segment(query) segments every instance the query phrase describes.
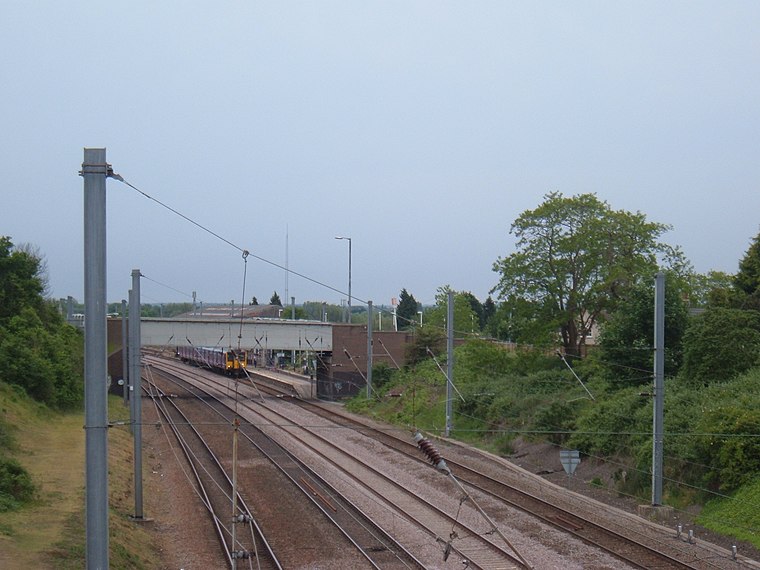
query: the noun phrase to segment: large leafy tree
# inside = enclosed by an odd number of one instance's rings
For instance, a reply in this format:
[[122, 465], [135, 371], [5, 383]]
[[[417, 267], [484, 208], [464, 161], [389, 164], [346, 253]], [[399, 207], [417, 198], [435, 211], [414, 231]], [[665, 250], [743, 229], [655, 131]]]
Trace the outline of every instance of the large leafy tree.
[[412, 327], [417, 322], [416, 320], [418, 308], [418, 303], [414, 297], [404, 287], [400, 293], [398, 305], [396, 311], [399, 329], [406, 330]]
[[492, 269], [501, 275], [495, 290], [502, 300], [517, 296], [540, 306], [559, 335], [566, 353], [581, 356], [587, 334], [606, 312], [612, 310], [625, 291], [638, 279], [651, 277], [657, 269], [657, 255], [673, 253], [673, 249], [660, 242], [659, 238], [670, 226], [647, 221], [644, 214], [613, 209], [593, 194], [585, 194], [569, 197], [556, 192], [546, 195], [543, 203], [535, 209], [522, 212], [509, 229], [517, 238], [517, 252], [496, 260]]

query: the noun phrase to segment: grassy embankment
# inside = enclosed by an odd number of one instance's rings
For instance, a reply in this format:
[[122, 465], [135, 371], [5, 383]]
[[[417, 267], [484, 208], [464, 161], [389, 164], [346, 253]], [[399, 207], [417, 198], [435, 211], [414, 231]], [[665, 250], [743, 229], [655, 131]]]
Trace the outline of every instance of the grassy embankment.
[[[23, 568], [77, 569], [85, 567], [84, 483], [85, 442], [83, 413], [58, 413], [38, 404], [0, 382], [0, 410], [4, 422], [11, 427], [16, 444], [10, 454], [17, 459], [32, 476], [38, 490], [34, 502], [16, 511], [0, 513], [0, 568], [8, 569]], [[116, 569], [160, 568], [160, 558], [145, 529], [129, 521], [134, 505], [132, 495], [132, 441], [128, 428], [116, 427], [109, 431], [110, 567]], [[109, 415], [111, 420], [127, 418], [128, 414], [119, 398], [110, 396]]]

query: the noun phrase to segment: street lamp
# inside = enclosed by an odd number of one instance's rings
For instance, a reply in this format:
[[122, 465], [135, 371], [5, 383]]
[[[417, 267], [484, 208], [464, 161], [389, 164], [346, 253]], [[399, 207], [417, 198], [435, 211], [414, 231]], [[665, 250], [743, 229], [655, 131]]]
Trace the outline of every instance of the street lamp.
[[351, 275], [352, 241], [350, 237], [336, 236], [335, 239], [340, 240], [347, 240], [348, 242], [348, 282], [348, 315], [347, 322], [351, 325]]

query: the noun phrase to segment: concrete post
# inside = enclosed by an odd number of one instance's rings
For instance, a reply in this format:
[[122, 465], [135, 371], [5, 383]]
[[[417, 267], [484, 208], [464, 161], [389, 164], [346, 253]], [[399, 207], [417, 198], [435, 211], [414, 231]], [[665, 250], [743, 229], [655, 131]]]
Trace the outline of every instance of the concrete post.
[[655, 304], [654, 327], [654, 398], [653, 421], [653, 457], [652, 480], [652, 506], [662, 505], [663, 467], [664, 398], [664, 330], [665, 312], [664, 308], [665, 276], [663, 272], [658, 272], [655, 277]]
[[122, 335], [122, 378], [123, 400], [125, 406], [128, 405], [129, 399], [129, 394], [128, 347], [127, 307], [127, 301], [122, 298], [122, 309], [121, 307], [122, 323], [121, 329]]
[[142, 410], [141, 387], [141, 345], [140, 330], [141, 314], [140, 269], [132, 269], [132, 286], [130, 304], [129, 335], [130, 363], [130, 383], [131, 421], [133, 430], [134, 462], [135, 508], [134, 519], [139, 520], [143, 519], [142, 465]]
[[368, 301], [368, 305], [367, 310], [368, 314], [367, 335], [367, 368], [366, 372], [367, 382], [367, 399], [371, 399], [372, 383], [373, 352], [373, 340], [372, 336], [373, 330], [373, 306], [372, 301]]
[[447, 379], [446, 402], [446, 411], [445, 436], [449, 438], [452, 427], [452, 411], [453, 389], [452, 391], [454, 358], [453, 351], [453, 337], [454, 329], [453, 325], [454, 303], [454, 295], [453, 291], [449, 291], [447, 301]]
[[81, 174], [84, 179], [84, 253], [85, 327], [85, 424], [86, 446], [86, 566], [88, 570], [108, 568], [109, 538], [108, 529], [107, 408], [106, 259], [106, 178], [110, 172], [106, 160], [106, 149], [85, 148]]

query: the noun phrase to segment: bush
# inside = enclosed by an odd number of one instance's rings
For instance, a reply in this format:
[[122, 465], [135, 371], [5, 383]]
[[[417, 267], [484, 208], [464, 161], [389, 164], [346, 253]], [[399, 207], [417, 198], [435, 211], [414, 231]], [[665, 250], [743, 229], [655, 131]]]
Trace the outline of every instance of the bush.
[[700, 440], [701, 455], [704, 461], [714, 469], [706, 475], [706, 483], [722, 492], [730, 492], [751, 481], [760, 473], [760, 441], [756, 436], [760, 431], [760, 416], [755, 412], [740, 406], [720, 404], [702, 414], [696, 430], [710, 435]]
[[29, 396], [50, 406], [63, 409], [74, 407], [81, 403], [83, 395], [82, 374], [83, 364], [83, 350], [81, 334], [72, 327], [51, 316], [47, 326], [32, 309], [26, 308], [11, 319], [7, 327], [0, 329], [0, 368], [3, 380], [11, 384], [22, 387]]
[[29, 474], [16, 460], [8, 458], [0, 457], [0, 512], [4, 512], [14, 510], [20, 507], [23, 503], [31, 501], [34, 497], [36, 489]]
[[547, 432], [545, 435], [550, 442], [560, 445], [565, 443], [569, 439], [570, 434], [564, 432], [570, 432], [574, 430], [576, 426], [576, 411], [572, 405], [561, 401], [555, 401], [548, 405], [540, 408], [536, 411], [534, 423], [534, 429], [543, 432]]
[[728, 380], [758, 364], [758, 354], [760, 354], [760, 312], [748, 310], [713, 308], [693, 320], [684, 335], [684, 360], [681, 377], [690, 383], [707, 385], [712, 382]]
[[578, 430], [569, 439], [568, 446], [576, 448], [586, 453], [606, 456], [622, 453], [629, 454], [643, 436], [642, 433], [651, 432], [651, 401], [640, 396], [637, 388], [628, 388], [613, 394], [603, 401], [597, 400], [578, 416], [576, 425]]
[[372, 389], [378, 392], [382, 392], [384, 387], [390, 383], [393, 377], [395, 369], [391, 368], [387, 363], [380, 363], [372, 367]]

